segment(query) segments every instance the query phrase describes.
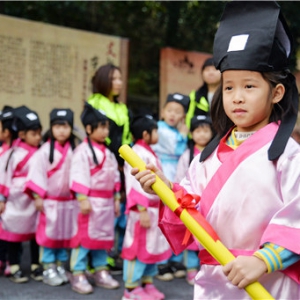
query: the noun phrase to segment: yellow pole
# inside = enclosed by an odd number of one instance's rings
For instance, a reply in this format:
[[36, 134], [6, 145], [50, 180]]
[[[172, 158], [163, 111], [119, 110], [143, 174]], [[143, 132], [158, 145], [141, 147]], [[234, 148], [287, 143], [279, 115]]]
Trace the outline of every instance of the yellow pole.
[[[219, 240], [215, 241], [206, 231], [189, 213], [185, 208], [179, 217], [188, 229], [197, 239], [201, 244], [221, 265], [225, 265], [236, 258], [234, 256]], [[156, 181], [151, 187], [164, 203], [166, 205], [174, 212], [179, 206], [173, 191], [169, 189], [167, 185], [156, 175]], [[123, 159], [127, 161], [131, 166], [137, 168], [141, 171], [146, 169], [143, 161], [128, 145], [124, 145], [119, 148], [119, 152]], [[258, 282], [255, 282], [245, 287], [246, 291], [252, 299], [274, 299], [262, 285]]]

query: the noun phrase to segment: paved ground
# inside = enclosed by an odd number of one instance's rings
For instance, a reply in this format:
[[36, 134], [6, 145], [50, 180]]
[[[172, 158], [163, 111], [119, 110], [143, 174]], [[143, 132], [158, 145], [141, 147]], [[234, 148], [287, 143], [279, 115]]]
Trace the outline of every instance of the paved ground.
[[[114, 277], [121, 283], [121, 288], [117, 290], [107, 290], [96, 286], [93, 294], [87, 295], [81, 295], [72, 291], [69, 284], [57, 287], [51, 287], [42, 283], [31, 280], [27, 283], [21, 284], [17, 284], [13, 283], [8, 279], [4, 277], [0, 277], [0, 300], [14, 300], [51, 299], [55, 299], [71, 300], [75, 299], [90, 300], [120, 300], [122, 297], [124, 288], [121, 275]], [[166, 300], [189, 300], [193, 299], [193, 287], [192, 287], [186, 283], [185, 279], [175, 279], [170, 282], [163, 282], [155, 279], [155, 284], [166, 296]], [[28, 244], [24, 242], [24, 251], [22, 259], [23, 263], [22, 264], [25, 272], [29, 275], [29, 264]]]

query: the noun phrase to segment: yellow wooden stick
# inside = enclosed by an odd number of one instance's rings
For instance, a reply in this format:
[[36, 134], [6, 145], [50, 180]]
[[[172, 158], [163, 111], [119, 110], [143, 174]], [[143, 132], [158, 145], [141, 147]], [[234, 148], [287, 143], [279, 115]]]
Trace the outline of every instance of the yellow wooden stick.
[[[185, 208], [182, 212], [179, 217], [188, 229], [197, 239], [206, 250], [222, 265], [224, 265], [235, 259], [234, 255], [218, 240], [216, 242], [206, 231], [189, 213]], [[172, 190], [156, 175], [156, 181], [151, 187], [164, 203], [166, 205], [174, 212], [179, 206], [176, 198]], [[122, 158], [128, 162], [131, 166], [139, 169], [140, 171], [145, 170], [145, 163], [128, 145], [124, 145], [119, 148], [119, 152]], [[255, 282], [244, 288], [252, 299], [274, 299], [262, 285], [258, 282]]]

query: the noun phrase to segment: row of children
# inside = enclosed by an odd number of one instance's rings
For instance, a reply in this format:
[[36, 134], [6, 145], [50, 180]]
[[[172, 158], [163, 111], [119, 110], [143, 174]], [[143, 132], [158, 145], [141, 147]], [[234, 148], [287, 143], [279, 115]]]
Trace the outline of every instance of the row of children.
[[[7, 257], [1, 257], [1, 269], [8, 262], [7, 274], [13, 282], [25, 282], [29, 280], [20, 268], [22, 247], [22, 242], [30, 240], [31, 252], [31, 277], [53, 286], [60, 285], [70, 280], [74, 291], [81, 293], [90, 293], [93, 289], [86, 276], [88, 261], [94, 269], [93, 279], [96, 285], [106, 288], [116, 288], [120, 285], [107, 271], [107, 250], [112, 248], [114, 240], [114, 217], [119, 215], [120, 205], [120, 177], [115, 156], [104, 144], [109, 132], [109, 124], [106, 115], [86, 103], [81, 118], [87, 137], [74, 151], [73, 112], [69, 109], [53, 109], [50, 114], [50, 129], [46, 135], [43, 145], [39, 148], [41, 140], [41, 126], [37, 113], [24, 106], [14, 108], [4, 107], [1, 116], [1, 177], [1, 200], [0, 204], [1, 220], [0, 240], [7, 248]], [[130, 298], [132, 294], [141, 293], [150, 298], [163, 299], [164, 295], [154, 287], [152, 278], [157, 272], [157, 263], [167, 259], [171, 256], [170, 248], [157, 226], [159, 199], [149, 197], [142, 192], [141, 187], [136, 185], [130, 173], [130, 168], [125, 164], [128, 222], [123, 247], [125, 292], [124, 299]], [[168, 95], [163, 115], [164, 121], [155, 122], [149, 115], [139, 115], [132, 119], [130, 128], [135, 141], [135, 147], [140, 148], [146, 161], [154, 161], [159, 165], [158, 155], [163, 160], [162, 167], [170, 162], [163, 158], [175, 143], [180, 146], [174, 157], [183, 153], [186, 147], [188, 129], [183, 125], [189, 97], [179, 94]], [[197, 148], [191, 147], [195, 154], [213, 137], [209, 118], [201, 116], [192, 120], [192, 133]], [[188, 166], [191, 156], [186, 154], [182, 158], [181, 174]], [[73, 276], [67, 276], [66, 268], [69, 257], [68, 248], [71, 248], [70, 266]], [[204, 134], [196, 134], [198, 126], [204, 130]], [[144, 287], [138, 288], [140, 278]], [[139, 240], [146, 242], [143, 247]], [[138, 269], [134, 267], [139, 260]], [[158, 143], [158, 127], [160, 144]], [[194, 270], [199, 267], [196, 263]]]
[[[30, 240], [31, 250], [31, 277], [53, 286], [61, 285], [69, 280], [66, 273], [66, 265], [69, 258], [67, 248], [73, 248], [71, 254], [72, 288], [78, 292], [88, 292], [81, 288], [85, 280], [85, 275], [87, 254], [90, 249], [91, 263], [95, 271], [93, 276], [96, 284], [108, 288], [117, 288], [120, 284], [111, 277], [106, 268], [107, 249], [111, 248], [113, 244], [113, 229], [114, 215], [118, 213], [120, 179], [116, 160], [114, 156], [103, 144], [108, 134], [108, 119], [98, 111], [86, 104], [81, 116], [82, 122], [86, 130], [87, 138], [73, 151], [75, 146], [72, 132], [73, 124], [73, 112], [69, 109], [55, 109], [51, 111], [49, 137], [45, 143], [39, 148], [41, 140], [41, 126], [39, 118], [35, 112], [24, 106], [12, 109], [4, 108], [1, 117], [3, 140], [1, 156], [1, 202], [0, 206], [1, 218], [0, 238], [7, 247], [7, 259], [9, 266], [7, 272], [11, 280], [17, 283], [29, 281], [20, 268], [21, 242]], [[2, 259], [1, 268], [7, 260]]]

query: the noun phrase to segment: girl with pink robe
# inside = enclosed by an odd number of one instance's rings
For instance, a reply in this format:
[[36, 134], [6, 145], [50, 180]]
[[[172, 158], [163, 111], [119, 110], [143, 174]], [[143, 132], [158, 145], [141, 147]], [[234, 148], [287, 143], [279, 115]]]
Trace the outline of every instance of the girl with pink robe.
[[[126, 215], [128, 213], [126, 230], [123, 244], [122, 255], [124, 262], [123, 279], [125, 283], [125, 289], [123, 299], [133, 299], [133, 296], [138, 296], [142, 299], [149, 299], [151, 295], [156, 299], [164, 299], [164, 295], [156, 289], [153, 283], [153, 277], [158, 273], [157, 264], [171, 257], [171, 250], [169, 245], [158, 226], [158, 219], [160, 199], [157, 195], [150, 195], [145, 193], [138, 182], [130, 175], [131, 168], [126, 162], [124, 168], [126, 188]], [[152, 163], [160, 168], [161, 166], [157, 156], [149, 145], [156, 143], [158, 139], [157, 124], [150, 115], [141, 116], [134, 117], [130, 129], [136, 142], [132, 148], [142, 157], [144, 161]]]
[[[194, 292], [194, 299], [250, 299], [244, 288], [257, 280], [267, 289], [274, 299], [300, 299], [300, 291], [299, 287], [300, 253], [299, 235], [300, 231], [300, 170], [300, 149], [298, 144], [290, 137], [297, 119], [298, 102], [298, 93], [294, 77], [287, 68], [292, 43], [291, 36], [278, 4], [270, 1], [260, 2], [231, 1], [227, 4], [216, 35], [213, 55], [216, 67], [222, 72], [221, 86], [213, 100], [211, 112], [214, 127], [217, 132], [216, 138], [193, 160], [185, 177], [180, 184], [172, 185], [162, 173], [154, 166], [148, 165], [174, 192], [180, 190], [185, 193], [201, 196], [199, 209], [216, 233], [219, 240], [237, 257], [223, 267], [204, 249], [200, 250], [201, 268], [195, 279]], [[175, 251], [182, 251], [184, 247], [181, 242], [184, 235], [183, 225], [175, 214], [165, 207], [162, 213], [162, 229]], [[151, 192], [151, 186], [155, 181], [155, 177], [149, 170], [140, 172], [135, 168], [132, 172], [141, 183], [146, 191]]]
[[8, 262], [10, 266], [10, 280], [16, 283], [28, 282], [28, 278], [22, 271], [20, 267], [20, 259], [22, 247], [22, 242], [26, 241], [30, 241], [31, 249], [31, 277], [37, 280], [41, 280], [41, 274], [42, 270], [39, 266], [38, 246], [35, 240], [36, 222], [37, 212], [35, 208], [34, 203], [30, 197], [24, 193], [24, 187], [29, 169], [30, 162], [37, 150], [41, 140], [41, 125], [37, 114], [24, 106], [21, 106], [13, 110], [14, 118], [13, 124], [20, 137], [13, 145], [11, 151], [7, 152], [5, 166], [5, 179], [2, 191], [3, 195], [6, 199], [5, 208], [1, 216], [2, 220], [0, 231], [0, 238], [7, 241], [8, 249]]
[[[1, 185], [1, 182], [4, 182], [4, 173], [5, 175], [4, 165], [7, 160], [5, 156], [9, 151], [13, 142], [16, 138], [16, 133], [15, 135], [12, 129], [13, 113], [13, 108], [5, 105], [0, 113], [0, 143], [2, 143], [0, 147], [0, 215], [4, 209], [5, 205], [5, 197], [1, 193], [1, 186], [3, 187], [3, 184]], [[6, 274], [9, 269], [6, 263], [7, 259], [7, 244], [5, 240], [0, 239], [0, 276], [2, 273]], [[1, 223], [1, 217], [0, 220]]]
[[69, 182], [72, 154], [75, 147], [74, 142], [74, 137], [72, 133], [73, 123], [73, 112], [69, 109], [61, 109], [53, 109], [50, 114], [50, 123], [49, 138], [37, 152], [31, 161], [30, 166], [25, 185], [25, 191], [34, 198], [36, 207], [39, 212], [37, 223], [36, 240], [40, 247], [40, 259], [44, 268], [43, 283], [53, 286], [58, 286], [68, 281], [65, 269], [68, 258], [67, 248], [70, 248], [70, 239], [75, 236], [77, 229], [77, 224], [78, 204], [73, 194], [69, 188]]
[[89, 254], [91, 257], [91, 263], [96, 272], [93, 275], [96, 285], [110, 289], [119, 288], [119, 283], [107, 272], [107, 250], [111, 249], [114, 243], [114, 222], [115, 214], [119, 215], [120, 203], [120, 178], [117, 161], [113, 153], [106, 147], [105, 142], [109, 132], [109, 122], [107, 117], [99, 111], [95, 109], [89, 104], [85, 103], [84, 111], [81, 115], [81, 119], [87, 133], [87, 137], [76, 149], [72, 159], [70, 175], [70, 188], [76, 195], [80, 208], [77, 231], [71, 242], [72, 251], [71, 256], [71, 268], [73, 275], [71, 284], [74, 291], [83, 294], [93, 293], [93, 289], [86, 279], [85, 272], [87, 268], [88, 258]]

